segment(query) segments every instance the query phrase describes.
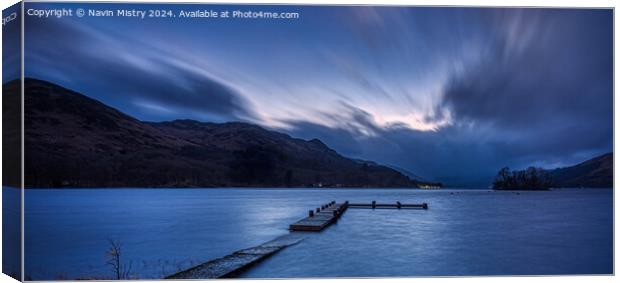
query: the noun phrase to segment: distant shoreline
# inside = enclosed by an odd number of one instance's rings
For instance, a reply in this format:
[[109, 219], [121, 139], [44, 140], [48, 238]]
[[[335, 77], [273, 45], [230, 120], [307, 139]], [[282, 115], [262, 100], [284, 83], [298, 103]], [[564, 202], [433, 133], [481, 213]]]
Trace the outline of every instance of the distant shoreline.
[[[530, 189], [522, 188], [524, 189], [516, 188], [496, 188], [491, 190], [498, 191], [550, 191], [551, 189], [552, 188], [540, 189]], [[578, 188], [573, 188], [576, 189], [580, 189]], [[561, 189], [563, 188], [558, 188]]]

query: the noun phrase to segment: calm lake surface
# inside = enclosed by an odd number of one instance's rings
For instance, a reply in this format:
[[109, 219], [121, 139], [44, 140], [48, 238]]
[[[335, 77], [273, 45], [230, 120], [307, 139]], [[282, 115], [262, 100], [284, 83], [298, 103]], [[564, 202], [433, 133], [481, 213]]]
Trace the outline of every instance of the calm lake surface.
[[429, 203], [429, 210], [383, 210], [349, 209], [337, 223], [321, 233], [309, 233], [304, 241], [284, 250], [244, 273], [242, 277], [263, 278], [405, 276], [421, 276], [559, 274], [609, 274], [613, 272], [613, 193], [611, 189], [565, 190], [542, 192], [496, 192], [481, 190], [447, 190], [307, 189], [87, 189], [40, 190], [26, 190], [25, 211], [25, 271], [33, 279], [71, 279], [82, 278], [103, 279], [112, 278], [112, 272], [106, 264], [106, 251], [109, 247], [108, 238], [123, 242], [122, 261], [132, 264], [131, 274], [135, 278], [159, 278], [177, 271], [241, 249], [257, 245], [287, 233], [288, 225], [306, 216], [308, 210], [332, 200], [370, 203], [373, 199], [379, 202]]

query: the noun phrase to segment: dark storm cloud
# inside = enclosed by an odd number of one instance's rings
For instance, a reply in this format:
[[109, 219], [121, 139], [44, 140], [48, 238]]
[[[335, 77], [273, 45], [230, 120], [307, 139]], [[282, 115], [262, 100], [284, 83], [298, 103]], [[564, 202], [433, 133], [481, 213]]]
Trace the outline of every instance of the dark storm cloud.
[[446, 84], [441, 107], [449, 108], [455, 119], [461, 121], [488, 122], [511, 129], [519, 129], [535, 127], [560, 127], [586, 120], [591, 123], [603, 123], [609, 126], [611, 122], [612, 104], [612, 20], [610, 11], [545, 11], [544, 17], [535, 12], [520, 14], [519, 20], [515, 19], [514, 11], [502, 20], [521, 27], [516, 27], [518, 33], [514, 35], [497, 35], [480, 64], [468, 67], [463, 73], [454, 74]]
[[[169, 54], [147, 44], [116, 34], [110, 35], [96, 30], [48, 20], [44, 22], [36, 19], [30, 19], [27, 26], [33, 31], [28, 34], [26, 43], [28, 56], [27, 66], [36, 66], [31, 69], [27, 68], [27, 75], [49, 80], [67, 86], [127, 111], [131, 111], [145, 119], [161, 119], [166, 116], [181, 113], [186, 117], [204, 120], [225, 121], [248, 118], [253, 115], [238, 92], [231, 87], [183, 61], [175, 60], [175, 54]], [[149, 112], [156, 114], [150, 117]]]
[[[344, 111], [339, 115], [328, 116], [336, 126], [329, 126], [301, 121], [287, 121], [293, 128], [286, 131], [291, 135], [307, 139], [319, 138], [338, 152], [349, 157], [375, 161], [385, 165], [395, 166], [406, 169], [424, 178], [434, 180], [441, 180], [451, 185], [475, 185], [486, 184], [493, 175], [498, 166], [503, 166], [497, 157], [497, 148], [488, 146], [485, 142], [488, 138], [479, 136], [469, 129], [458, 127], [446, 127], [436, 132], [415, 130], [404, 125], [396, 124], [385, 127], [377, 125], [373, 116], [360, 109], [350, 106], [349, 111]], [[462, 166], [473, 162], [483, 165], [477, 166]]]
[[[558, 141], [557, 146], [570, 146], [590, 139], [592, 145], [600, 145], [601, 130], [610, 136], [612, 129], [612, 54], [611, 15], [609, 11], [576, 11], [546, 11], [544, 18], [534, 13], [524, 13], [519, 24], [523, 26], [515, 37], [528, 33], [525, 44], [517, 48], [512, 46], [509, 38], [499, 37], [487, 57], [478, 65], [471, 67], [461, 74], [456, 74], [447, 82], [441, 106], [449, 108], [455, 120], [477, 123], [491, 123], [508, 135], [518, 135], [520, 139], [545, 137]], [[529, 146], [544, 144], [542, 140], [531, 140]], [[507, 21], [516, 21], [508, 16]]]

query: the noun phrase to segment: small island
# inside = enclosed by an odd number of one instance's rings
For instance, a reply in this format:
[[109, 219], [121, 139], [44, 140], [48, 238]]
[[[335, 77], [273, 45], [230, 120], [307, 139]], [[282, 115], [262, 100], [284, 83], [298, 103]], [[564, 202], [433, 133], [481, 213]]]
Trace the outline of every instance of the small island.
[[572, 166], [550, 169], [546, 169], [534, 167], [530, 167], [525, 170], [512, 171], [507, 167], [502, 168], [498, 173], [491, 187], [495, 190], [548, 190], [551, 188], [613, 188], [613, 153], [609, 152], [595, 157]]
[[550, 174], [545, 169], [534, 167], [530, 167], [525, 170], [516, 171], [512, 171], [507, 167], [503, 167], [498, 173], [493, 185], [493, 190], [530, 190], [534, 191], [545, 190], [549, 190], [553, 185], [553, 180]]

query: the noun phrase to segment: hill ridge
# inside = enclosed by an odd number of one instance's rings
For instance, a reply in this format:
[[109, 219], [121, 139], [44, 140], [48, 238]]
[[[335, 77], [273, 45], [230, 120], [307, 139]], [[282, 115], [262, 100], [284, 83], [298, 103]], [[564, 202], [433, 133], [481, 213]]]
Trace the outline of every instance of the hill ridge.
[[314, 187], [415, 187], [423, 183], [409, 178], [398, 171], [382, 165], [362, 164], [339, 154], [317, 139], [306, 141], [250, 123], [243, 122], [213, 123], [187, 119], [159, 122], [141, 121], [85, 95], [42, 80], [27, 78], [25, 82], [25, 187]]

